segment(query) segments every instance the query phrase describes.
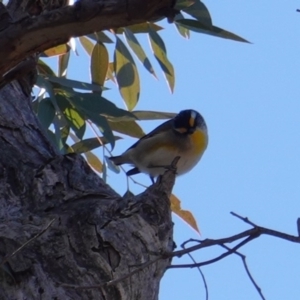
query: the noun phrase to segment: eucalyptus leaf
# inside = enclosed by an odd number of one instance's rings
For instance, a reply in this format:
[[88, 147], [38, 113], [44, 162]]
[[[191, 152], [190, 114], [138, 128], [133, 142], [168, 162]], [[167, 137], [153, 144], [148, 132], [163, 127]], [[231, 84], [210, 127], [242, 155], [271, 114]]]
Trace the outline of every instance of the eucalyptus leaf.
[[92, 52], [90, 66], [92, 82], [94, 84], [98, 84], [103, 87], [106, 76], [108, 68], [109, 60], [108, 52], [105, 46], [101, 42], [97, 42], [94, 47]]
[[212, 29], [213, 25], [211, 17], [209, 12], [207, 8], [201, 1], [197, 0], [193, 3], [193, 4], [183, 9], [184, 12], [190, 15], [195, 18], [210, 29]]
[[65, 97], [65, 96], [61, 94], [57, 94], [56, 97], [58, 106], [64, 115], [69, 125], [75, 133], [78, 138], [82, 139], [86, 129], [86, 125], [85, 120], [81, 112], [80, 112], [74, 107], [71, 104]]
[[[159, 31], [163, 29], [164, 28], [154, 23], [149, 22], [151, 23], [143, 22], [145, 23], [136, 24], [125, 27], [131, 31], [131, 32], [136, 33], [148, 33], [149, 31], [149, 26], [152, 30], [157, 31]], [[118, 28], [116, 32], [117, 34], [121, 34], [124, 32], [124, 28]]]
[[43, 60], [39, 59], [37, 65], [38, 72], [39, 74], [48, 75], [56, 76], [55, 73]]
[[137, 68], [133, 59], [130, 53], [125, 45], [120, 38], [116, 37], [116, 46], [114, 54], [114, 68], [119, 88], [120, 93], [127, 107], [130, 111], [135, 107], [139, 99], [140, 91], [140, 83]]
[[41, 57], [48, 57], [62, 55], [68, 52], [69, 52], [70, 48], [71, 47], [67, 44], [62, 44], [48, 49], [44, 51], [41, 55]]
[[70, 52], [65, 53], [67, 54], [61, 55], [59, 56], [58, 61], [58, 76], [61, 77], [66, 77], [67, 73], [67, 69], [69, 61], [70, 56]]
[[63, 86], [72, 88], [77, 89], [85, 90], [98, 91], [100, 92], [104, 90], [106, 90], [108, 89], [97, 84], [92, 84], [84, 82], [76, 81], [78, 80], [73, 80], [61, 77], [52, 76], [48, 75], [49, 76], [44, 76], [44, 80], [48, 80], [54, 83], [57, 83]]
[[79, 40], [81, 44], [87, 53], [87, 54], [91, 56], [94, 46], [94, 42], [93, 44], [87, 37], [83, 36], [79, 37]]
[[38, 111], [37, 115], [40, 122], [45, 130], [47, 130], [53, 121], [55, 114], [55, 109], [50, 99], [48, 97], [41, 100], [38, 105]]
[[98, 172], [101, 173], [103, 172], [103, 165], [99, 158], [94, 154], [91, 152], [87, 152], [83, 154], [85, 156], [87, 161], [92, 168]]
[[[79, 153], [84, 153], [92, 150], [102, 146], [110, 142], [104, 137], [98, 137], [96, 138], [90, 138], [82, 140], [70, 146], [73, 150], [74, 152]], [[121, 139], [120, 137], [116, 136], [115, 135], [115, 140], [117, 140]]]
[[131, 120], [126, 121], [122, 120], [118, 120], [118, 118], [116, 118], [115, 121], [110, 121], [110, 119], [108, 119], [108, 122], [112, 130], [135, 138], [140, 138], [145, 135], [145, 134], [142, 129], [135, 121]]
[[153, 68], [149, 60], [140, 44], [132, 31], [128, 28], [124, 28], [124, 35], [128, 44], [137, 57], [141, 62], [146, 69], [156, 78], [158, 78], [157, 77]]
[[175, 75], [173, 66], [167, 57], [167, 53], [164, 42], [157, 32], [153, 30], [149, 26], [149, 35], [151, 47], [155, 57], [159, 64], [165, 76], [171, 91], [172, 92], [174, 91], [175, 79]]
[[180, 19], [182, 20], [177, 20], [176, 23], [186, 28], [196, 32], [210, 35], [227, 39], [230, 39], [236, 41], [249, 43], [250, 42], [246, 40], [239, 36], [235, 34], [215, 26], [212, 26], [211, 30], [210, 28], [209, 28], [205, 25], [197, 20], [189, 19]]
[[102, 31], [98, 32], [97, 32], [90, 34], [89, 34], [86, 36], [93, 40], [97, 42], [108, 43], [115, 43]]

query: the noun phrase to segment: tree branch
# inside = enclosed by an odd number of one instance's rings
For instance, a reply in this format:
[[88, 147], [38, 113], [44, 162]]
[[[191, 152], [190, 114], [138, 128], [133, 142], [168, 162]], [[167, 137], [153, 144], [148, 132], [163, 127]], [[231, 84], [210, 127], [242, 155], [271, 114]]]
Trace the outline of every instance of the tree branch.
[[[36, 17], [27, 16], [13, 22], [8, 22], [0, 28], [0, 78], [10, 69], [24, 59], [34, 53], [41, 52], [51, 47], [67, 42], [69, 38], [83, 35], [107, 29], [123, 27], [144, 22], [157, 20], [166, 16], [168, 11], [172, 9], [172, 0], [150, 0], [146, 1], [138, 0], [130, 0], [126, 1], [120, 0], [101, 0], [99, 1], [78, 1], [73, 6], [69, 6], [43, 13]], [[5, 8], [0, 5], [0, 15]]]

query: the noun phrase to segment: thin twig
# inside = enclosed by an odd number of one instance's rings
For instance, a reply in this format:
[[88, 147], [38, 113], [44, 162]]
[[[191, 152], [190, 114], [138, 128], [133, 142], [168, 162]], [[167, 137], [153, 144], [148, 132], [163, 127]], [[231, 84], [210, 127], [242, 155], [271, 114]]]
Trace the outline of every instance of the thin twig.
[[260, 227], [258, 226], [254, 223], [250, 221], [247, 217], [243, 217], [234, 212], [231, 212], [229, 213], [236, 217], [240, 219], [246, 223], [252, 225], [254, 227]]
[[171, 265], [167, 267], [167, 269], [184, 268], [193, 268], [202, 266], [214, 263], [230, 255], [236, 251], [238, 249], [252, 240], [258, 237], [259, 236], [249, 236], [237, 245], [230, 250], [212, 259], [202, 262], [194, 264], [187, 264]]
[[[259, 294], [261, 296], [262, 300], [266, 300], [266, 299], [262, 293], [261, 289], [256, 282], [251, 274], [246, 261], [246, 256], [243, 254], [237, 251], [235, 251], [234, 254], [238, 255], [242, 260], [244, 267], [249, 278], [252, 283]], [[219, 245], [222, 247], [228, 250], [232, 249], [231, 248], [225, 245]]]
[[43, 234], [45, 233], [55, 220], [56, 219], [52, 219], [49, 223], [43, 230], [23, 244], [12, 253], [12, 254], [5, 256], [1, 263], [0, 262], [0, 267], [2, 267], [4, 263], [5, 263], [11, 258], [14, 256], [30, 243], [39, 237]]
[[[204, 299], [208, 300], [209, 299], [208, 288], [206, 280], [204, 275], [201, 269], [200, 268], [199, 266], [198, 268], [197, 268], [202, 278], [203, 283], [204, 285], [206, 298]], [[195, 242], [195, 240], [189, 239], [191, 240], [185, 242], [180, 246], [184, 249], [185, 249], [185, 245], [190, 242]], [[194, 263], [196, 263], [195, 259], [193, 257], [189, 252], [188, 255]], [[202, 243], [199, 241], [198, 241], [198, 242]]]

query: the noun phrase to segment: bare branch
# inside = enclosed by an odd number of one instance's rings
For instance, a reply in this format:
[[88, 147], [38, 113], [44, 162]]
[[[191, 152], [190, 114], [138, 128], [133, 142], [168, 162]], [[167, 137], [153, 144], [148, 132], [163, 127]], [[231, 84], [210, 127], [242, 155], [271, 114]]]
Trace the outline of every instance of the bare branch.
[[257, 225], [250, 221], [247, 217], [243, 217], [233, 212], [230, 212], [232, 215], [240, 219], [246, 223], [252, 225], [253, 227], [257, 227]]
[[[234, 254], [238, 255], [242, 260], [244, 267], [249, 278], [252, 283], [259, 294], [262, 300], [266, 300], [263, 294], [262, 293], [261, 289], [255, 281], [248, 267], [246, 260], [246, 256], [243, 254], [237, 251], [235, 251]], [[231, 249], [225, 245], [222, 245], [220, 246], [226, 249], [229, 250]]]
[[[198, 269], [198, 270], [200, 274], [201, 275], [205, 290], [205, 297], [206, 295], [205, 299], [207, 300], [209, 299], [208, 288], [206, 280], [204, 275], [201, 269], [200, 268], [199, 266]], [[198, 242], [198, 243], [201, 241], [197, 240], [190, 239], [190, 240], [185, 242], [180, 246], [184, 249], [185, 249], [185, 245], [190, 242]], [[195, 264], [196, 264], [196, 262], [192, 255], [189, 252], [188, 255]]]
[[168, 267], [168, 269], [181, 268], [193, 268], [202, 266], [214, 263], [230, 255], [236, 251], [238, 249], [252, 240], [258, 237], [259, 236], [250, 236], [248, 237], [234, 247], [226, 252], [210, 260], [194, 264], [188, 264], [172, 265]]

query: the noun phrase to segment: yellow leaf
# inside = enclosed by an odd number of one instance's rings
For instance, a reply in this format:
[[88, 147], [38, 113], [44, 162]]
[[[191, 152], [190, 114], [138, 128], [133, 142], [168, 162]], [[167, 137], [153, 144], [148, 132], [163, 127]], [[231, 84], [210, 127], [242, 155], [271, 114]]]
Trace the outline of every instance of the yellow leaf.
[[84, 153], [85, 157], [86, 157], [87, 161], [91, 167], [97, 171], [97, 172], [102, 173], [103, 169], [103, 165], [101, 161], [98, 158], [98, 157], [91, 152], [88, 152]]
[[83, 36], [82, 36], [80, 37], [79, 38], [80, 42], [83, 47], [87, 53], [87, 54], [91, 56], [92, 54], [92, 50], [93, 52], [94, 45], [87, 37]]
[[120, 93], [129, 111], [133, 110], [137, 103], [139, 99], [140, 91], [140, 83], [137, 68], [133, 59], [129, 51], [125, 45], [120, 38], [116, 37], [116, 46], [114, 54], [114, 68], [119, 88]]
[[91, 67], [90, 65], [91, 71], [92, 83], [96, 83], [102, 86], [104, 85], [104, 83], [108, 69], [108, 65], [109, 61], [108, 52], [105, 46], [101, 42], [97, 42], [99, 43], [96, 43], [93, 49], [91, 57]]
[[174, 68], [172, 64], [167, 57], [167, 53], [165, 45], [162, 39], [158, 34], [158, 33], [151, 28], [149, 26], [149, 32], [150, 44], [155, 57], [159, 64], [163, 72], [168, 83], [170, 89], [173, 94], [175, 83], [175, 75]]
[[189, 225], [200, 234], [200, 230], [199, 229], [196, 221], [194, 217], [190, 211], [184, 210], [181, 209], [181, 202], [173, 193], [170, 197], [171, 207], [172, 212], [174, 213]]
[[55, 47], [50, 48], [46, 50], [45, 50], [43, 54], [48, 57], [60, 55], [66, 54], [70, 49], [70, 45], [69, 47], [67, 44], [63, 44]]
[[112, 121], [108, 120], [108, 122], [112, 130], [115, 131], [125, 134], [132, 137], [139, 138], [140, 138], [145, 135], [145, 134], [141, 128], [136, 122], [132, 120], [124, 121], [121, 120], [117, 121]]

